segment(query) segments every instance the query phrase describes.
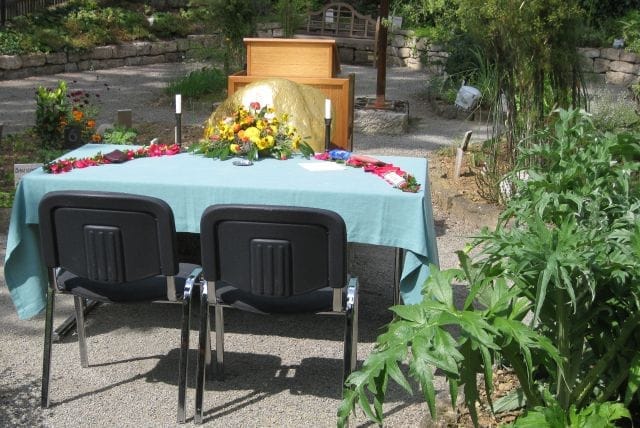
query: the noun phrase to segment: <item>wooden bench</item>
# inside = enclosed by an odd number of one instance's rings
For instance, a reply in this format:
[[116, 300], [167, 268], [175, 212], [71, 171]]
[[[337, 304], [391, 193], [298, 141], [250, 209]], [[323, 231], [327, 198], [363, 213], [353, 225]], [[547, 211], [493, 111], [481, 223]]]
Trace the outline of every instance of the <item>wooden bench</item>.
[[343, 38], [366, 39], [375, 40], [376, 34], [376, 20], [369, 15], [363, 15], [357, 12], [351, 5], [340, 2], [326, 4], [321, 10], [308, 13], [306, 24], [299, 29], [298, 33], [317, 36], [329, 36], [337, 38]]

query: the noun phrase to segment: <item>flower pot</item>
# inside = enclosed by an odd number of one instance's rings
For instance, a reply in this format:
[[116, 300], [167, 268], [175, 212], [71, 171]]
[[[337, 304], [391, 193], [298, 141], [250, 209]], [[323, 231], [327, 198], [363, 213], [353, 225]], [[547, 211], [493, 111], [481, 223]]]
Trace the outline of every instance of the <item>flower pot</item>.
[[79, 147], [83, 145], [84, 143], [82, 139], [82, 129], [78, 126], [66, 126], [64, 129], [64, 143], [63, 148], [67, 150], [71, 150]]

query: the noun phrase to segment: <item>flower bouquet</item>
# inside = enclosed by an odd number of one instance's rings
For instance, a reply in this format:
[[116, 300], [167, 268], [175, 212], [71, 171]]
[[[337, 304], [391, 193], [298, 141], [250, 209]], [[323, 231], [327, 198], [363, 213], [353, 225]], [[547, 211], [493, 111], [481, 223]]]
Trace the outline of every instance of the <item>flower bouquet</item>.
[[293, 153], [299, 152], [307, 158], [314, 154], [313, 150], [304, 140], [295, 127], [288, 123], [288, 114], [283, 114], [278, 117], [272, 107], [265, 106], [261, 107], [259, 103], [253, 101], [248, 109], [239, 105], [232, 115], [205, 129], [204, 139], [191, 146], [190, 150], [195, 153], [223, 160], [235, 156], [242, 156], [254, 161], [261, 157], [272, 157], [283, 160], [291, 157]]

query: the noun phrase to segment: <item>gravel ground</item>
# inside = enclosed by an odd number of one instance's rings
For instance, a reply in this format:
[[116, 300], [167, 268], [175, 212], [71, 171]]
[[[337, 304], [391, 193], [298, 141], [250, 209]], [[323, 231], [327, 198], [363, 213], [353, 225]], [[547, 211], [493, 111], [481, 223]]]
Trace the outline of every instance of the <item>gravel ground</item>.
[[[88, 320], [90, 368], [80, 368], [76, 337], [72, 335], [54, 346], [51, 395], [52, 407], [43, 411], [39, 406], [43, 321], [42, 315], [26, 321], [18, 320], [6, 287], [0, 286], [0, 391], [0, 426], [32, 426], [75, 427], [79, 426], [158, 427], [174, 426], [177, 396], [177, 380], [179, 307], [172, 305], [105, 305], [98, 307]], [[334, 317], [288, 316], [266, 317], [230, 310], [226, 312], [226, 380], [222, 382], [208, 381], [205, 399], [205, 423], [209, 426], [267, 426], [316, 427], [333, 426], [341, 395], [340, 387], [342, 320]], [[199, 64], [159, 64], [0, 82], [0, 121], [5, 123], [5, 135], [33, 125], [35, 104], [33, 93], [38, 85], [53, 86], [57, 80], [75, 81], [74, 88], [101, 94], [100, 123], [113, 121], [117, 109], [132, 108], [134, 122], [173, 122], [173, 108], [159, 101], [161, 90], [167, 81], [185, 73]], [[409, 101], [411, 117], [409, 134], [397, 137], [354, 135], [354, 149], [362, 153], [428, 157], [431, 152], [460, 140], [466, 131], [472, 129], [476, 138], [483, 138], [486, 130], [477, 123], [443, 119], [433, 115], [423, 94], [427, 77], [424, 73], [403, 68], [389, 68], [387, 74], [387, 99]], [[359, 356], [360, 363], [372, 349], [375, 338], [390, 319], [393, 249], [356, 244], [351, 257], [351, 269], [361, 282]], [[478, 227], [472, 220], [452, 217], [437, 204], [434, 208], [441, 267], [455, 266], [455, 253]], [[422, 426], [428, 411], [418, 397], [410, 397], [392, 385], [385, 406], [387, 426]], [[343, 66], [343, 73], [356, 73], [356, 96], [375, 96], [376, 70], [367, 67]], [[199, 124], [210, 114], [209, 109], [186, 103], [183, 124]], [[63, 295], [57, 302], [56, 325], [72, 313], [72, 300]], [[189, 379], [188, 422], [192, 422], [194, 381]], [[447, 386], [439, 378], [438, 390], [443, 401], [447, 398]], [[7, 235], [1, 230], [0, 245], [3, 260]], [[367, 426], [366, 418], [358, 417], [354, 425]], [[192, 335], [192, 349], [197, 344], [195, 329]], [[192, 351], [190, 363], [195, 367], [196, 354]]]

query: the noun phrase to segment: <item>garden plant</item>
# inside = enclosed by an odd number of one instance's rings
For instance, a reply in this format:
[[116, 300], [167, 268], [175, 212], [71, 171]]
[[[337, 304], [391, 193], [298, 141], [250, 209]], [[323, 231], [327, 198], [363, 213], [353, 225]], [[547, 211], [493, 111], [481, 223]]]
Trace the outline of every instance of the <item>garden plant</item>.
[[[497, 363], [509, 365], [519, 380], [519, 389], [499, 403], [488, 404], [506, 409], [509, 399], [526, 407], [524, 413], [513, 425], [522, 427], [609, 426], [622, 417], [639, 421], [640, 349], [640, 187], [638, 181], [640, 166], [640, 135], [628, 133], [601, 133], [593, 127], [588, 115], [578, 110], [558, 110], [548, 120], [550, 124], [534, 136], [541, 143], [523, 151], [518, 162], [520, 171], [512, 176], [517, 191], [511, 197], [495, 231], [485, 230], [474, 244], [480, 253], [471, 258], [468, 251], [459, 252], [461, 268], [434, 272], [422, 288], [424, 298], [421, 304], [391, 307], [396, 317], [377, 339], [375, 350], [347, 380], [343, 403], [337, 413], [342, 426], [358, 405], [371, 420], [381, 423], [386, 390], [390, 379], [412, 392], [412, 387], [399, 363], [407, 362], [409, 377], [415, 380], [435, 419], [434, 370], [438, 369], [449, 383], [451, 402], [455, 407], [460, 387], [472, 418], [477, 425], [476, 404], [479, 400], [478, 374], [482, 374], [489, 401], [492, 393], [492, 370]], [[452, 287], [466, 282], [469, 294], [461, 305], [454, 305]]]

